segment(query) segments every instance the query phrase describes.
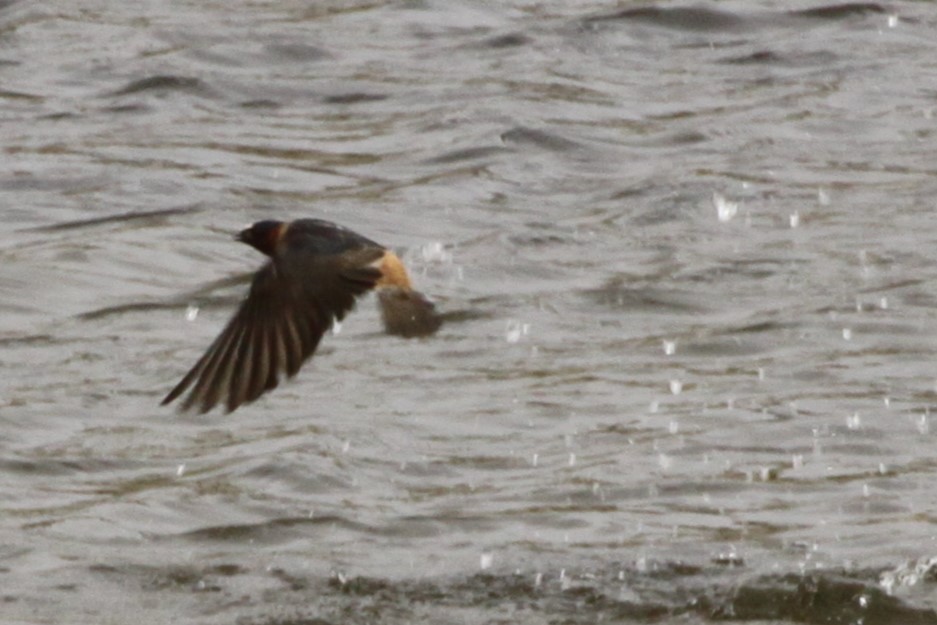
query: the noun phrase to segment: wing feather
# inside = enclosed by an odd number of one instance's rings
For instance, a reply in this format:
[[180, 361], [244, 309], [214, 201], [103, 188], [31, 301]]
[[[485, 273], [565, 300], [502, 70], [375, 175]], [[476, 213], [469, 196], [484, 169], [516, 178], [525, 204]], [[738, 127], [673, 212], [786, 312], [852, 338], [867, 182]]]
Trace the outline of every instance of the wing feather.
[[189, 407], [197, 402], [203, 411], [216, 404], [224, 392], [225, 388], [229, 381], [233, 366], [237, 362], [235, 356], [249, 329], [242, 323], [236, 323], [234, 319], [225, 330], [226, 340], [215, 348], [211, 359], [207, 361], [186, 402]]
[[281, 336], [283, 337], [285, 354], [286, 354], [285, 369], [286, 375], [290, 377], [294, 376], [298, 371], [303, 361], [303, 355], [301, 339], [294, 313], [291, 311], [286, 311], [283, 324], [284, 330]]
[[243, 332], [240, 336], [240, 340], [236, 350], [232, 354], [228, 362], [229, 373], [227, 377], [227, 386], [225, 390], [225, 407], [229, 413], [243, 402], [244, 385], [242, 379], [246, 372], [249, 376], [249, 371], [252, 365], [252, 351], [251, 335], [254, 327], [244, 323], [242, 319], [239, 323], [243, 328]]

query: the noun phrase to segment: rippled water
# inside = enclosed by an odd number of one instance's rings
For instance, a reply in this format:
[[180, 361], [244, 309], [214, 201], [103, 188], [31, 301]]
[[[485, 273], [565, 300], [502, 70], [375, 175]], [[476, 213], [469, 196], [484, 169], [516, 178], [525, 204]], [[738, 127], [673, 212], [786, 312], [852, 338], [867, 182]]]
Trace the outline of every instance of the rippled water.
[[[0, 620], [6, 623], [271, 623], [708, 622], [937, 623], [935, 442], [929, 409], [937, 398], [937, 221], [934, 217], [937, 20], [929, 4], [698, 4], [362, 2], [7, 2], [0, 3], [0, 202]], [[433, 339], [408, 341], [383, 335], [373, 301], [364, 301], [293, 382], [234, 414], [180, 415], [157, 405], [231, 315], [260, 257], [229, 235], [253, 219], [331, 218], [402, 252], [419, 284], [452, 319]]]

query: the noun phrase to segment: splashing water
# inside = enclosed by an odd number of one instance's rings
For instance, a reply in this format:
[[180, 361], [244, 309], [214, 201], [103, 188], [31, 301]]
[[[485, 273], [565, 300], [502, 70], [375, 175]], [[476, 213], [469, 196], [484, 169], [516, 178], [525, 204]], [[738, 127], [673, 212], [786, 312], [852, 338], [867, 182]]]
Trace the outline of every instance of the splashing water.
[[452, 261], [452, 253], [447, 250], [442, 242], [432, 242], [422, 246], [420, 251], [422, 260], [428, 263], [448, 263]]
[[858, 413], [854, 413], [853, 415], [847, 417], [846, 420], [847, 428], [851, 430], [856, 430], [860, 429], [861, 425], [861, 419]]
[[505, 338], [508, 343], [516, 343], [520, 341], [522, 337], [527, 336], [530, 328], [530, 324], [521, 322], [513, 319], [506, 323]]
[[738, 203], [729, 201], [721, 194], [714, 192], [712, 196], [712, 202], [714, 207], [716, 208], [718, 220], [724, 223], [729, 221], [735, 217], [738, 211]]

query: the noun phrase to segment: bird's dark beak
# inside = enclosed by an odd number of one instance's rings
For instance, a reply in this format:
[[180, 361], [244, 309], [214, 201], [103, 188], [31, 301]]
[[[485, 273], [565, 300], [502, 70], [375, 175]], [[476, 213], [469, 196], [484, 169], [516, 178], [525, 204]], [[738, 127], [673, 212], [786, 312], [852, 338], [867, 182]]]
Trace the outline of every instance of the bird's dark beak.
[[234, 235], [234, 239], [240, 242], [249, 244], [250, 238], [251, 228], [247, 228], [243, 230]]

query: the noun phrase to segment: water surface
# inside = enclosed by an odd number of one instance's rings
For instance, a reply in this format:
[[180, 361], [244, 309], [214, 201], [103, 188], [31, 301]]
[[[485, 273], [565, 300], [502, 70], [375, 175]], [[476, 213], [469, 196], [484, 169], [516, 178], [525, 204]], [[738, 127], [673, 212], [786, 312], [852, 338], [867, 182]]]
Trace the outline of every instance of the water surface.
[[[4, 2], [0, 8], [0, 115], [4, 164], [0, 179], [0, 610], [8, 623], [240, 623], [743, 622], [937, 623], [933, 576], [936, 462], [930, 408], [937, 398], [934, 97], [936, 19], [926, 4], [709, 3], [699, 4], [360, 2], [274, 2], [212, 3]], [[158, 405], [232, 314], [261, 258], [230, 235], [253, 219], [331, 218], [401, 252], [419, 285], [454, 319], [429, 341], [382, 336], [373, 300], [365, 300], [290, 384], [234, 414], [180, 415]]]

